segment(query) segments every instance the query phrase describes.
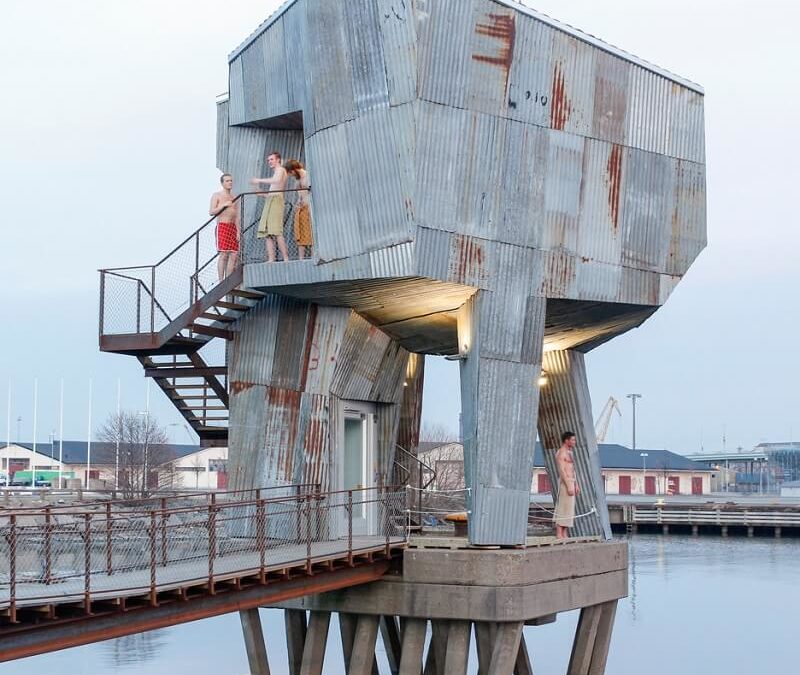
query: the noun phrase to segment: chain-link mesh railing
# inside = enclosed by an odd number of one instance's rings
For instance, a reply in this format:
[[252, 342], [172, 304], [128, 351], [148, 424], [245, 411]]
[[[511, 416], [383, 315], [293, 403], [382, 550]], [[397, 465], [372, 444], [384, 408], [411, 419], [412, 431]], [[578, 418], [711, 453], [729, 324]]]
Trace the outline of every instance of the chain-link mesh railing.
[[[282, 260], [281, 244], [276, 237], [259, 237], [259, 221], [266, 203], [265, 193], [244, 193], [235, 198], [241, 226], [233, 253], [220, 253], [220, 248], [228, 245], [219, 234], [216, 218], [212, 217], [155, 265], [101, 270], [100, 335], [157, 333], [210, 292], [241, 263], [264, 262], [267, 258], [267, 239], [273, 243], [277, 260]], [[299, 197], [297, 189], [270, 193], [283, 196], [283, 236], [290, 261], [298, 258], [299, 250], [295, 236], [294, 220]]]
[[154, 603], [159, 591], [202, 584], [213, 590], [215, 584], [235, 577], [259, 575], [263, 582], [272, 570], [299, 567], [311, 573], [317, 561], [339, 559], [354, 564], [354, 558], [363, 552], [386, 551], [405, 543], [407, 537], [405, 495], [401, 489], [378, 488], [324, 493], [312, 486], [288, 486], [266, 490], [154, 499], [136, 502], [112, 502], [88, 504], [82, 507], [22, 509], [0, 513], [0, 610], [7, 608], [13, 617], [20, 606], [82, 601], [87, 610], [96, 599], [149, 594]]

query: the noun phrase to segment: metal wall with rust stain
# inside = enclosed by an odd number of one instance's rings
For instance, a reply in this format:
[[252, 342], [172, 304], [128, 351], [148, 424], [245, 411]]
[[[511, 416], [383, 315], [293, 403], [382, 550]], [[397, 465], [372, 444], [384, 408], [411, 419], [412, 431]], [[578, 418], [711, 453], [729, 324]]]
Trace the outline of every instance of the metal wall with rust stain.
[[300, 483], [318, 483], [331, 488], [335, 473], [332, 468], [337, 458], [335, 423], [338, 401], [346, 399], [375, 402], [378, 406], [378, 438], [376, 470], [383, 480], [387, 479], [393, 461], [410, 354], [384, 333], [348, 308], [320, 307], [313, 303], [270, 294], [236, 323], [230, 363], [230, 454], [232, 487], [239, 488]]
[[571, 351], [551, 351], [544, 354], [543, 368], [547, 375], [547, 384], [541, 388], [539, 404], [538, 430], [543, 449], [546, 467], [553, 489], [553, 499], [557, 499], [559, 487], [559, 476], [554, 455], [561, 445], [561, 435], [567, 431], [575, 432], [578, 442], [573, 452], [576, 477], [580, 492], [576, 497], [576, 518], [570, 534], [579, 536], [600, 535], [610, 539], [611, 532], [594, 426], [583, 353]]

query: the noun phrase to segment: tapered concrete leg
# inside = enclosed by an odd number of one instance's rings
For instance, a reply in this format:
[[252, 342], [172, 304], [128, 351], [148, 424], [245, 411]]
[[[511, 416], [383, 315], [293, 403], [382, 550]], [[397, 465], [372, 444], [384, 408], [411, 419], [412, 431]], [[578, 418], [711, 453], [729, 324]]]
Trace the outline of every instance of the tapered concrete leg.
[[306, 636], [306, 612], [302, 610], [285, 610], [284, 615], [287, 645], [287, 649], [289, 672], [290, 675], [300, 675]]
[[469, 513], [468, 532], [470, 543], [480, 545], [521, 545], [526, 541], [532, 469], [532, 452], [536, 439], [536, 420], [539, 407], [539, 389], [536, 385], [541, 368], [546, 299], [524, 295], [530, 284], [517, 285], [517, 279], [504, 279], [502, 285], [504, 291], [478, 291], [458, 312], [459, 346], [468, 348], [460, 366], [465, 480], [468, 488], [467, 499]]
[[301, 670], [301, 675], [321, 675], [323, 666], [330, 620], [330, 612], [311, 611], [303, 654]]
[[498, 624], [497, 632], [493, 647], [491, 661], [488, 673], [490, 675], [508, 675], [513, 672], [517, 658], [521, 636], [524, 624], [520, 622]]
[[339, 613], [339, 622], [345, 672], [349, 672], [353, 646], [355, 637], [357, 618], [354, 614]]
[[617, 600], [613, 600], [602, 605], [591, 663], [589, 670], [589, 675], [604, 675], [606, 667], [618, 602]]
[[574, 451], [575, 469], [580, 491], [576, 498], [576, 517], [570, 532], [571, 536], [601, 535], [610, 540], [611, 531], [601, 471], [584, 358], [583, 353], [567, 350], [546, 352], [543, 358], [543, 367], [547, 375], [547, 384], [541, 388], [538, 422], [538, 429], [544, 452], [545, 465], [553, 487], [553, 499], [557, 501], [559, 482], [555, 461], [555, 453], [561, 444], [561, 436], [566, 430], [576, 434], [577, 444]]
[[422, 661], [426, 635], [427, 623], [424, 619], [407, 619], [404, 624], [402, 639], [402, 649], [399, 672], [399, 675], [421, 675], [422, 669]]
[[478, 675], [487, 675], [491, 662], [492, 651], [496, 629], [494, 625], [487, 622], [475, 622], [476, 643], [478, 659]]
[[446, 621], [436, 620], [438, 621], [431, 621], [431, 637], [425, 664], [424, 675], [443, 675], [446, 652], [447, 633], [449, 627]]
[[382, 616], [380, 619], [380, 631], [386, 653], [390, 671], [394, 675], [398, 674], [401, 655], [401, 642], [399, 626], [396, 617], [392, 616]]
[[520, 638], [520, 643], [515, 666], [514, 675], [533, 675], [533, 670], [528, 651], [523, 628], [523, 631]]
[[379, 625], [379, 616], [359, 615], [357, 623], [356, 630], [348, 675], [371, 675], [375, 660], [375, 646]]
[[582, 608], [576, 630], [571, 657], [566, 675], [588, 675], [593, 654], [602, 608], [601, 604]]
[[450, 625], [446, 648], [444, 675], [466, 675], [468, 662], [471, 633], [471, 623], [468, 621], [453, 621]]
[[248, 660], [249, 667], [251, 675], [270, 675], [270, 671], [259, 611], [257, 608], [240, 611], [240, 616]]

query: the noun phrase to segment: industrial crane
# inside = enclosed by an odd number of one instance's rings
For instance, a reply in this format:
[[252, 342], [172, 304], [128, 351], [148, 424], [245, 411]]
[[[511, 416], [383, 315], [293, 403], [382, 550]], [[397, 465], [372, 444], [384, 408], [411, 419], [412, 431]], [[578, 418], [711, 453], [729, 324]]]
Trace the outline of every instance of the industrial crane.
[[602, 411], [595, 424], [596, 439], [598, 443], [603, 443], [606, 437], [613, 412], [616, 410], [617, 413], [621, 418], [622, 414], [618, 401], [612, 395], [606, 403]]

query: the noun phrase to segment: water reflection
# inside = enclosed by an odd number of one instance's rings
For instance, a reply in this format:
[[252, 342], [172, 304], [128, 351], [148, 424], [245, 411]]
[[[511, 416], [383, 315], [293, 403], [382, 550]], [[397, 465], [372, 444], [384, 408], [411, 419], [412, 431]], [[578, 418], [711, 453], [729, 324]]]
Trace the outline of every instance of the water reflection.
[[98, 645], [103, 654], [104, 662], [115, 669], [136, 664], [143, 665], [158, 658], [169, 639], [168, 630], [157, 630], [144, 633], [126, 636], [104, 642]]

